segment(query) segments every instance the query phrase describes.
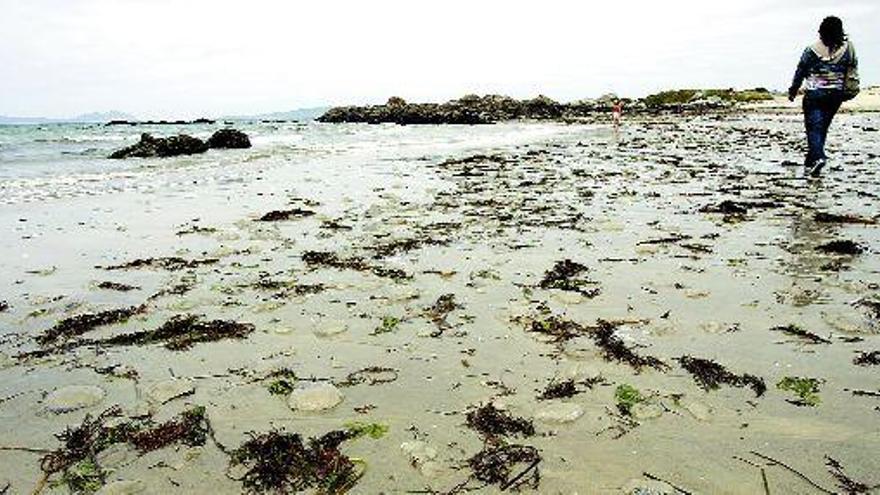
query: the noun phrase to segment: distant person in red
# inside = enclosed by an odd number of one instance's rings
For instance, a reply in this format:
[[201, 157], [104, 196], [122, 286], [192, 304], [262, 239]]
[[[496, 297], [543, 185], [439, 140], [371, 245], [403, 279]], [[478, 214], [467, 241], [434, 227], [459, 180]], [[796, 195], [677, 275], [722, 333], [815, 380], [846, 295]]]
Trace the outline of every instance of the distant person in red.
[[623, 106], [622, 102], [620, 100], [616, 100], [612, 107], [612, 117], [613, 123], [615, 128], [619, 127], [621, 121]]

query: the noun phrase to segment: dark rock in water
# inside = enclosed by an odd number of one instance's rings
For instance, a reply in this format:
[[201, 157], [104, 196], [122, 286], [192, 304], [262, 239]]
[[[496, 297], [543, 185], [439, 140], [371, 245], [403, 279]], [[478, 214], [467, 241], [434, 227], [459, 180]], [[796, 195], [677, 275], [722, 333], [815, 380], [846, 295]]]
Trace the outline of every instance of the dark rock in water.
[[207, 144], [209, 148], [243, 149], [252, 147], [248, 136], [243, 132], [233, 129], [223, 129], [217, 131], [208, 139]]
[[126, 125], [128, 125], [133, 126], [138, 124], [138, 122], [137, 122], [121, 119], [117, 120], [111, 120], [106, 123], [105, 122], [105, 126]]
[[835, 240], [819, 246], [815, 250], [831, 254], [852, 255], [857, 255], [864, 252], [864, 248], [856, 242], [849, 240]]
[[110, 155], [110, 159], [121, 159], [133, 157], [145, 158], [150, 157], [167, 157], [203, 153], [208, 150], [208, 145], [200, 139], [184, 134], [163, 138], [156, 138], [147, 133], [143, 133], [139, 142], [131, 146], [118, 150]]
[[195, 125], [206, 124], [208, 125], [213, 124], [217, 121], [207, 118], [198, 118], [192, 121], [178, 120], [173, 121], [163, 120], [132, 121], [128, 120], [111, 120], [104, 124], [105, 126], [128, 125], [132, 126], [139, 125]]

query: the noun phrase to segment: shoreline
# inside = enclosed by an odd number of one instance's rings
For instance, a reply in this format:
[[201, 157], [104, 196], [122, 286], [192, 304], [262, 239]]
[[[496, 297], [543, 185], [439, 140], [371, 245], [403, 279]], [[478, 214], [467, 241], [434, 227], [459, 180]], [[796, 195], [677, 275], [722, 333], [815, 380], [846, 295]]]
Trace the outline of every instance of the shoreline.
[[[159, 425], [195, 410], [209, 420], [213, 437], [190, 445], [179, 439], [147, 453], [122, 440], [99, 452], [98, 463], [112, 489], [242, 493], [242, 482], [228, 478], [229, 452], [255, 435], [284, 430], [308, 439], [358, 426], [373, 433], [341, 443], [338, 452], [367, 465], [350, 493], [448, 491], [480, 473], [469, 460], [487, 452], [487, 439], [521, 447], [528, 461], [513, 465], [508, 479], [538, 469], [541, 477], [522, 487], [526, 493], [638, 493], [649, 490], [752, 494], [763, 490], [760, 471], [733, 456], [764, 462], [753, 451], [790, 464], [824, 487], [836, 486], [824, 456], [838, 460], [855, 480], [875, 484], [876, 402], [876, 368], [853, 361], [878, 349], [878, 321], [861, 302], [880, 298], [877, 168], [870, 154], [880, 143], [870, 114], [846, 113], [837, 118], [828, 141], [835, 160], [821, 181], [804, 180], [796, 163], [803, 140], [800, 120], [784, 113], [732, 113], [626, 118], [621, 128], [547, 121], [505, 122], [487, 126], [249, 125], [253, 148], [182, 157], [109, 161], [103, 148], [94, 152], [97, 171], [82, 179], [61, 175], [50, 192], [42, 181], [20, 184], [23, 202], [0, 205], [0, 224], [12, 234], [0, 240], [0, 329], [0, 410], [3, 444], [52, 451], [64, 447], [55, 435], [118, 404], [121, 424], [138, 426], [145, 417]], [[42, 476], [39, 453], [1, 450], [0, 486], [27, 493]], [[200, 316], [207, 329], [227, 328], [203, 339], [191, 327], [176, 344], [152, 332], [186, 315]], [[114, 148], [140, 133], [125, 126], [89, 130], [78, 146]], [[763, 466], [775, 494], [810, 490], [808, 483], [775, 465]], [[88, 328], [60, 321], [131, 307], [130, 318]], [[477, 419], [498, 420], [489, 403], [527, 427], [486, 435]], [[818, 392], [803, 399], [791, 385], [796, 377], [815, 379]], [[54, 347], [36, 340], [56, 328], [74, 330]], [[851, 241], [863, 251], [849, 254], [823, 250], [834, 241]], [[726, 370], [720, 383], [700, 381], [701, 371], [712, 370]]]

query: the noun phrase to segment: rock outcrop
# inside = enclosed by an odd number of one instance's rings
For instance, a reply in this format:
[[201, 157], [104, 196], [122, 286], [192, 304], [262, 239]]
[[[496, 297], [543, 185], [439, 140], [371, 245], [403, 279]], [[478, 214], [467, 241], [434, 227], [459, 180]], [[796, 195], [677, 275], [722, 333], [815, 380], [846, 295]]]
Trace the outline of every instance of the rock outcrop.
[[252, 146], [248, 136], [243, 132], [233, 129], [223, 129], [217, 131], [208, 139], [207, 144], [209, 148], [236, 149], [250, 148]]
[[385, 105], [334, 107], [316, 120], [327, 123], [394, 123], [403, 125], [410, 124], [488, 124], [512, 120], [562, 120], [589, 117], [609, 112], [616, 101], [621, 101], [625, 112], [630, 114], [672, 112], [700, 112], [726, 110], [740, 103], [772, 99], [772, 95], [767, 90], [759, 88], [752, 90], [738, 91], [730, 89], [724, 90], [679, 90], [660, 93], [637, 100], [622, 98], [609, 94], [595, 100], [581, 100], [569, 103], [560, 103], [542, 95], [532, 99], [521, 100], [499, 95], [470, 95], [443, 103], [408, 103], [400, 97], [391, 97]]
[[118, 150], [110, 155], [110, 159], [121, 159], [135, 157], [141, 158], [154, 157], [168, 157], [203, 153], [207, 151], [208, 147], [207, 143], [197, 138], [184, 134], [163, 138], [156, 138], [147, 133], [143, 133], [139, 142], [131, 146]]
[[468, 95], [459, 99], [440, 104], [434, 103], [408, 103], [400, 97], [391, 97], [385, 105], [336, 107], [331, 109], [317, 120], [330, 123], [351, 122], [413, 124], [486, 124], [515, 119], [550, 119], [563, 117], [563, 106], [544, 95], [528, 100], [516, 100], [507, 96], [493, 95], [480, 96]]
[[154, 137], [150, 134], [143, 133], [139, 142], [131, 146], [113, 152], [108, 158], [112, 159], [160, 157], [169, 157], [204, 153], [211, 148], [227, 149], [236, 148], [250, 148], [251, 144], [248, 136], [243, 132], [233, 129], [223, 129], [216, 132], [206, 141], [184, 134], [161, 138]]

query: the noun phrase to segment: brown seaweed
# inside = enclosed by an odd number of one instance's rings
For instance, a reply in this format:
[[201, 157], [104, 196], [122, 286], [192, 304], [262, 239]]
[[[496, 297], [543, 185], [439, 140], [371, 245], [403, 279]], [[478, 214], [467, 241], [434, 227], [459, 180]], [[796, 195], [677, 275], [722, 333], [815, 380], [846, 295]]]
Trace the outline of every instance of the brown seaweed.
[[381, 278], [402, 279], [412, 278], [407, 273], [402, 270], [389, 268], [378, 266], [374, 266], [366, 262], [363, 258], [357, 257], [342, 258], [338, 254], [330, 252], [306, 251], [301, 256], [302, 260], [308, 265], [313, 267], [320, 266], [344, 270], [351, 270], [365, 272], [370, 272]]
[[816, 250], [822, 252], [830, 254], [847, 255], [852, 256], [860, 254], [864, 252], [864, 247], [854, 241], [848, 240], [834, 240], [816, 247]]
[[873, 351], [869, 352], [861, 352], [853, 361], [854, 365], [865, 366], [876, 366], [880, 365], [880, 351]]
[[528, 328], [529, 331], [546, 335], [553, 337], [553, 342], [557, 343], [561, 343], [586, 335], [587, 331], [583, 326], [575, 322], [556, 316], [551, 316], [545, 319], [540, 319], [532, 321]]
[[867, 218], [846, 214], [836, 214], [825, 212], [816, 212], [814, 216], [814, 221], [821, 223], [848, 224], [854, 224], [873, 225], [877, 223], [877, 220], [872, 218]]
[[749, 374], [735, 375], [719, 364], [710, 360], [688, 356], [684, 356], [678, 359], [683, 368], [691, 374], [698, 385], [706, 391], [714, 390], [720, 388], [721, 383], [735, 387], [748, 387], [752, 389], [758, 398], [766, 392], [766, 386], [763, 379]]
[[609, 361], [613, 361], [627, 364], [639, 372], [646, 367], [654, 368], [659, 371], [665, 371], [670, 367], [665, 363], [654, 356], [642, 356], [626, 346], [624, 342], [615, 334], [616, 326], [609, 322], [599, 319], [597, 327], [590, 329], [590, 335], [597, 346], [602, 350], [604, 358]]
[[151, 421], [140, 422], [124, 421], [108, 426], [109, 419], [121, 417], [121, 407], [113, 406], [94, 418], [87, 414], [80, 425], [68, 428], [55, 436], [62, 442], [62, 446], [41, 458], [40, 467], [47, 478], [60, 473], [60, 482], [67, 485], [72, 493], [92, 493], [103, 485], [109, 472], [101, 466], [98, 459], [101, 452], [114, 444], [129, 443], [143, 453], [159, 449], [178, 442], [190, 446], [200, 446], [205, 444], [209, 431], [209, 427], [204, 407], [196, 406], [159, 425], [153, 425]]
[[573, 379], [569, 379], [561, 381], [551, 381], [541, 392], [536, 399], [541, 400], [548, 400], [565, 398], [569, 398], [584, 391], [578, 388], [579, 384], [589, 389], [593, 388], [595, 385], [604, 381], [603, 377], [592, 377], [578, 382]]
[[225, 339], [243, 339], [255, 330], [254, 325], [227, 320], [215, 320], [205, 321], [202, 316], [194, 315], [180, 315], [172, 317], [161, 326], [155, 329], [121, 335], [97, 341], [91, 343], [103, 346], [113, 346], [146, 345], [160, 343], [170, 350], [180, 351], [188, 349], [197, 343], [212, 342]]
[[454, 294], [450, 293], [440, 296], [434, 304], [424, 310], [424, 316], [434, 323], [437, 328], [431, 334], [432, 337], [439, 337], [450, 326], [447, 320], [448, 315], [461, 307], [456, 301]]
[[97, 267], [106, 270], [120, 270], [150, 268], [163, 269], [171, 271], [177, 271], [185, 269], [189, 269], [204, 265], [216, 264], [220, 260], [216, 258], [210, 258], [187, 260], [180, 257], [156, 257], [154, 258], [143, 258], [116, 265]]
[[209, 427], [206, 417], [204, 407], [197, 406], [183, 412], [163, 423], [154, 426], [150, 424], [142, 426], [135, 431], [130, 432], [127, 436], [127, 441], [133, 445], [141, 452], [149, 452], [160, 449], [172, 444], [179, 443], [189, 446], [201, 446], [205, 444], [209, 433]]
[[37, 337], [37, 342], [41, 345], [47, 345], [55, 342], [61, 338], [67, 339], [82, 335], [98, 327], [121, 323], [138, 314], [145, 313], [146, 305], [139, 305], [126, 308], [107, 310], [96, 313], [83, 314], [63, 319]]
[[96, 288], [107, 290], [112, 290], [122, 292], [126, 292], [140, 289], [140, 287], [126, 284], [109, 281], [103, 281], [96, 284]]
[[788, 325], [784, 326], [777, 326], [770, 329], [772, 331], [782, 332], [784, 334], [800, 338], [812, 344], [832, 344], [830, 340], [803, 329], [795, 325]]
[[596, 297], [600, 293], [600, 289], [596, 287], [586, 288], [589, 285], [595, 285], [595, 282], [576, 277], [589, 269], [585, 265], [566, 259], [559, 261], [549, 270], [545, 274], [539, 285], [542, 289], [554, 289], [579, 293], [584, 296], [590, 298]]
[[231, 453], [230, 466], [241, 466], [247, 470], [240, 480], [247, 493], [276, 493], [280, 494], [295, 493], [311, 489], [323, 494], [342, 494], [351, 489], [362, 476], [354, 461], [339, 450], [340, 444], [354, 437], [351, 432], [339, 430], [330, 432], [318, 438], [311, 438], [305, 443], [300, 435], [280, 430], [257, 435], [250, 433], [251, 438]]
[[[509, 444], [496, 446], [487, 446], [468, 460], [468, 464], [477, 480], [485, 483], [498, 485], [502, 491], [524, 485], [537, 488], [540, 481], [540, 472], [538, 468], [541, 458], [539, 451], [534, 447], [526, 445]], [[524, 466], [518, 472], [514, 471], [518, 466]]]
[[577, 388], [574, 379], [570, 379], [559, 382], [551, 382], [541, 393], [538, 397], [538, 400], [546, 400], [572, 397], [580, 392]]
[[268, 222], [283, 221], [298, 218], [303, 218], [315, 215], [317, 213], [312, 210], [308, 210], [300, 208], [292, 208], [294, 209], [282, 210], [274, 210], [265, 214], [256, 220], [260, 222]]
[[425, 237], [423, 238], [416, 238], [396, 240], [369, 248], [374, 253], [372, 258], [380, 259], [406, 253], [427, 246], [435, 246], [448, 244], [448, 240], [434, 239]]
[[878, 488], [880, 485], [876, 485], [870, 486], [862, 482], [857, 481], [847, 475], [841, 463], [831, 457], [826, 455], [825, 462], [829, 472], [835, 480], [839, 489], [846, 495], [852, 495], [867, 494]]
[[483, 435], [485, 439], [495, 439], [500, 436], [521, 436], [527, 437], [535, 435], [535, 430], [532, 421], [522, 418], [516, 417], [505, 411], [496, 408], [491, 402], [476, 409], [469, 411], [466, 416], [466, 422], [467, 426]]

